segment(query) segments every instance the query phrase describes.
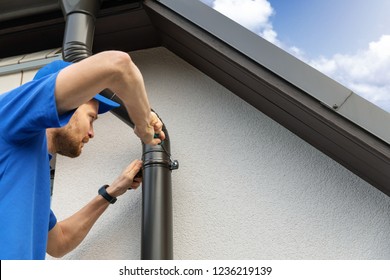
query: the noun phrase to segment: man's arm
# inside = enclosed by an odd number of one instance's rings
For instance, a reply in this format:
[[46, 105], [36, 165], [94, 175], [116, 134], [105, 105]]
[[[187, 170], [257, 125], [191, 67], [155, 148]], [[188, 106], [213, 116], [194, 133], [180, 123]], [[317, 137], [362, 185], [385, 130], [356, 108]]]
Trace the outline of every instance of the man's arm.
[[[83, 241], [94, 224], [109, 206], [109, 202], [101, 196], [98, 195], [84, 207], [68, 218], [58, 223], [49, 231], [48, 236], [47, 253], [52, 256], [58, 258], [63, 256], [73, 250]], [[142, 166], [142, 161], [136, 160], [131, 163], [113, 183], [106, 189], [107, 193], [114, 197], [117, 197], [125, 193], [129, 187], [136, 189], [140, 184], [141, 180], [140, 178], [133, 179]]]
[[96, 94], [107, 88], [113, 91], [122, 101], [135, 125], [135, 131], [144, 143], [154, 145], [159, 143], [160, 139], [153, 139], [155, 133], [161, 134], [161, 140], [165, 139], [162, 130], [162, 125], [156, 115], [151, 113], [150, 105], [148, 100], [142, 75], [127, 53], [116, 51], [105, 51], [92, 56], [69, 66], [62, 70], [57, 76], [55, 93], [57, 109], [59, 114], [72, 110], [92, 99]]

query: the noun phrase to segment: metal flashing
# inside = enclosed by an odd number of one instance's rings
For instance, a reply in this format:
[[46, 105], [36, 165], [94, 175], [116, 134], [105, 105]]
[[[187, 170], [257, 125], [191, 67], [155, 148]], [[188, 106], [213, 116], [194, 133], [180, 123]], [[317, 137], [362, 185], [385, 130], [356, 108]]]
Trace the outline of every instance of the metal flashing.
[[5, 59], [4, 65], [0, 59], [0, 76], [16, 73], [23, 71], [27, 71], [39, 68], [53, 61], [58, 60], [63, 58], [61, 54], [60, 49], [54, 49], [50, 50], [46, 50], [26, 55], [15, 57], [11, 59]]
[[353, 92], [347, 99], [336, 111], [341, 115], [351, 121], [357, 124], [374, 135], [388, 143], [390, 143], [390, 131], [389, 127], [390, 121], [390, 113], [382, 109], [358, 95]]

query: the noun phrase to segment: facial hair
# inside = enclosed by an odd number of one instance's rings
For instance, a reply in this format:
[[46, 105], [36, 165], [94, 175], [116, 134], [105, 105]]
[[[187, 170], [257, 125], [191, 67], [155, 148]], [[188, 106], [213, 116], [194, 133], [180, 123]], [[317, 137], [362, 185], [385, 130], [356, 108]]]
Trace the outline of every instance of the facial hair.
[[62, 128], [57, 130], [55, 136], [55, 140], [57, 149], [57, 153], [61, 154], [61, 155], [73, 158], [78, 157], [81, 153], [81, 145], [82, 141], [77, 136], [79, 135], [77, 125], [78, 124], [74, 125], [70, 122], [68, 125]]

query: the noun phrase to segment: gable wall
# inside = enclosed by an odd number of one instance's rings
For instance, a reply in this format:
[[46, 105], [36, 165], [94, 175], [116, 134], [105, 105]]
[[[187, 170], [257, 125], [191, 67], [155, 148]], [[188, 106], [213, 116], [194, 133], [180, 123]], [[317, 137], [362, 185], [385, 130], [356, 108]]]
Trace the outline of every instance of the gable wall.
[[[143, 73], [152, 106], [166, 123], [171, 139], [172, 158], [179, 160], [180, 168], [172, 173], [174, 254], [174, 259], [390, 259], [388, 236], [390, 229], [390, 198], [332, 160], [206, 76], [165, 49], [158, 48], [131, 53], [133, 59]], [[95, 137], [86, 146], [82, 155], [76, 159], [58, 157], [52, 207], [59, 220], [67, 217], [87, 203], [97, 192], [100, 185], [112, 182], [121, 171], [132, 159], [141, 157], [141, 146], [139, 141], [128, 127], [111, 114], [104, 114], [95, 124]], [[67, 255], [63, 259], [140, 259], [141, 207], [141, 189], [127, 193], [106, 211], [79, 248]]]

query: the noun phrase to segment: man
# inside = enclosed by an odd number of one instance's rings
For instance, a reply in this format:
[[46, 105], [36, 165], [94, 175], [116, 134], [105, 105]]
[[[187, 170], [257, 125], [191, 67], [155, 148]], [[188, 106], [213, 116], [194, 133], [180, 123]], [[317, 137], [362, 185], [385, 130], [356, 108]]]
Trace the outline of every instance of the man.
[[[47, 253], [54, 257], [61, 257], [75, 248], [80, 244], [96, 221], [100, 216], [109, 206], [109, 201], [102, 196], [98, 195], [82, 209], [63, 221], [56, 223], [56, 218], [52, 211], [50, 214], [49, 231], [47, 249]], [[97, 118], [98, 111], [101, 114], [106, 111], [97, 109], [103, 107], [98, 104], [106, 105], [103, 100], [98, 101], [94, 99], [80, 106], [79, 106], [66, 126], [59, 128], [50, 128], [46, 130], [48, 145], [48, 150], [50, 154], [58, 153], [65, 156], [71, 157], [75, 157], [79, 156], [85, 143], [88, 143], [89, 139], [94, 137], [93, 123]], [[142, 166], [142, 161], [136, 160], [131, 163], [117, 179], [105, 189], [110, 196], [115, 198], [125, 193], [130, 188], [136, 189], [140, 184], [141, 178], [134, 178]]]
[[[151, 110], [141, 74], [127, 53], [115, 51], [107, 51], [95, 55], [71, 65], [61, 62], [54, 62], [41, 69], [31, 82], [25, 84], [0, 96], [0, 251], [0, 259], [45, 259], [45, 251], [55, 256], [60, 256], [70, 251], [80, 243], [94, 223], [112, 201], [131, 187], [139, 187], [139, 181], [133, 182], [133, 178], [141, 167], [141, 161], [133, 161], [112, 184], [99, 189], [100, 195], [95, 198], [85, 207], [65, 221], [57, 223], [54, 215], [50, 209], [50, 186], [49, 153], [59, 153], [74, 157], [79, 155], [83, 146], [93, 135], [93, 122], [97, 117], [97, 113], [103, 113], [117, 104], [97, 94], [107, 88], [113, 91], [122, 101], [135, 125], [134, 133], [146, 144], [157, 145], [165, 138], [161, 122]], [[159, 139], [154, 139], [155, 134], [161, 135]]]

